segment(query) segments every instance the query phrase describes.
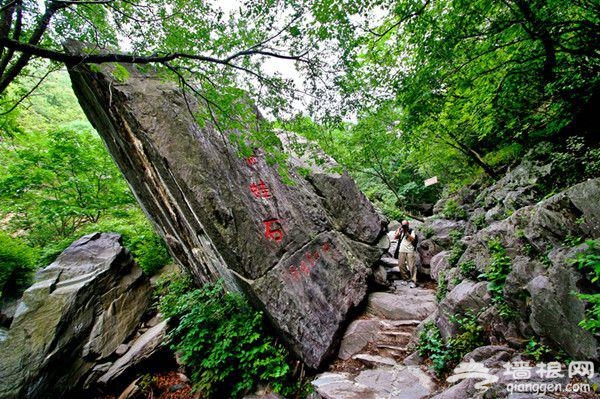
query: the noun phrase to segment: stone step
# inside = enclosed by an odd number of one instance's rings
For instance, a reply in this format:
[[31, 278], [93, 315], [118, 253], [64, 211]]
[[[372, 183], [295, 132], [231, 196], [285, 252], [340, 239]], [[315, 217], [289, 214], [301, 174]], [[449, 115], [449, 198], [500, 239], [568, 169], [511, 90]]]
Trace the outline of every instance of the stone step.
[[382, 257], [379, 261], [379, 263], [383, 265], [384, 267], [389, 268], [397, 267], [398, 265], [398, 260], [392, 257]]
[[375, 346], [379, 349], [387, 349], [400, 352], [406, 352], [410, 351], [406, 348], [404, 347], [389, 345], [383, 344], [379, 344]]
[[394, 336], [401, 336], [412, 337], [413, 334], [408, 332], [396, 331], [382, 331], [382, 334]]
[[419, 320], [381, 320], [380, 323], [383, 328], [388, 329], [396, 329], [400, 327], [407, 326], [417, 326], [422, 322]]
[[397, 362], [394, 359], [377, 355], [363, 354], [357, 354], [352, 357], [352, 359], [357, 360], [366, 365], [371, 367], [376, 366], [396, 366]]
[[375, 398], [398, 399], [418, 399], [429, 397], [437, 387], [432, 378], [416, 366], [399, 366], [383, 367], [364, 370], [357, 375], [352, 375], [348, 373], [324, 373], [317, 376], [312, 382], [316, 392], [323, 397], [329, 399], [359, 399]]

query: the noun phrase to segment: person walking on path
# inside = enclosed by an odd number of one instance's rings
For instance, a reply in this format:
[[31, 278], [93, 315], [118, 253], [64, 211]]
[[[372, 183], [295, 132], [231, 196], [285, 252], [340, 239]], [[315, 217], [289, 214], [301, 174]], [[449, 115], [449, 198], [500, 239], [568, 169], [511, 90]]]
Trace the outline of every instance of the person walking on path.
[[417, 286], [417, 273], [414, 242], [416, 244], [414, 230], [409, 227], [409, 223], [407, 220], [403, 220], [400, 226], [396, 232], [395, 237], [398, 241], [399, 249], [398, 260], [398, 264], [401, 277], [404, 280], [410, 280], [409, 287], [413, 288]]

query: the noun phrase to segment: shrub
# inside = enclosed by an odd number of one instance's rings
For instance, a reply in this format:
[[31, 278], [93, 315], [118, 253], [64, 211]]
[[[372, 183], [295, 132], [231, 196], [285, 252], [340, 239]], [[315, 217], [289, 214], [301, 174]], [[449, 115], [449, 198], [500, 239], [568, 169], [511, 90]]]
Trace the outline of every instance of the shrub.
[[512, 309], [506, 301], [504, 294], [504, 288], [507, 277], [511, 270], [511, 259], [507, 256], [506, 250], [498, 240], [491, 240], [488, 244], [491, 257], [491, 261], [487, 271], [477, 277], [489, 280], [487, 288], [492, 297], [492, 301], [495, 305], [501, 317], [508, 319], [513, 318], [517, 313]]
[[449, 199], [445, 204], [443, 211], [444, 216], [448, 219], [453, 219], [460, 220], [460, 219], [467, 220], [467, 213], [455, 200]]
[[465, 251], [466, 249], [466, 245], [460, 241], [456, 242], [455, 242], [452, 248], [448, 257], [449, 264], [452, 266], [456, 266], [459, 260]]
[[[588, 249], [582, 253], [578, 254], [573, 261], [577, 268], [587, 273], [591, 281], [598, 290], [600, 287], [600, 240], [587, 240]], [[600, 292], [588, 294], [578, 293], [576, 297], [588, 302], [585, 318], [579, 323], [581, 327], [595, 334], [600, 333]]]
[[189, 277], [181, 277], [170, 284], [163, 284], [161, 288], [167, 290], [160, 303], [160, 311], [176, 323], [170, 335], [171, 348], [180, 354], [182, 361], [191, 369], [191, 378], [196, 389], [200, 390], [205, 397], [226, 397], [237, 398], [256, 389], [259, 384], [268, 384], [277, 392], [286, 395], [294, 392], [291, 382], [291, 372], [286, 351], [275, 339], [266, 333], [263, 314], [255, 310], [238, 294], [225, 293], [221, 283], [207, 284], [200, 288], [193, 288]]
[[435, 233], [435, 231], [432, 226], [426, 225], [428, 226], [425, 226], [421, 229], [423, 236], [427, 239], [431, 238]]
[[455, 336], [449, 338], [445, 344], [442, 338], [441, 334], [437, 326], [432, 321], [425, 324], [419, 336], [419, 341], [417, 345], [417, 349], [420, 356], [429, 358], [432, 362], [433, 369], [438, 377], [450, 370], [468, 353], [480, 346], [485, 345], [484, 333], [483, 328], [478, 324], [476, 315], [468, 313], [463, 318], [451, 317], [451, 321], [457, 324], [458, 332]]
[[5, 233], [0, 232], [0, 298], [17, 298], [30, 285], [35, 269], [35, 263], [37, 258], [37, 254], [35, 250], [27, 245], [19, 239], [11, 237]]
[[484, 227], [486, 222], [484, 212], [473, 217], [471, 221], [474, 227], [478, 230]]
[[461, 275], [465, 278], [476, 280], [478, 275], [475, 262], [472, 260], [468, 260], [470, 261], [462, 262], [459, 266], [461, 273]]
[[438, 283], [436, 293], [436, 298], [437, 302], [441, 302], [445, 297], [447, 294], [448, 289], [448, 285], [447, 281], [445, 277], [445, 272], [441, 271], [438, 276]]

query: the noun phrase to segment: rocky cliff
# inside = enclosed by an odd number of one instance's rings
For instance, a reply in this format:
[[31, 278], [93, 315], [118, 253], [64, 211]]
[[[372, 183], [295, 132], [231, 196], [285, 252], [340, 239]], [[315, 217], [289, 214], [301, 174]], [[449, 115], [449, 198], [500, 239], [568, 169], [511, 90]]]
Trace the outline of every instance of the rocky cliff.
[[98, 73], [83, 64], [69, 69], [75, 92], [87, 116], [102, 137], [141, 205], [167, 243], [173, 256], [199, 283], [222, 278], [230, 290], [241, 290], [258, 306], [262, 308], [295, 353], [310, 367], [318, 367], [334, 350], [348, 313], [362, 301], [366, 293], [366, 281], [370, 268], [383, 252], [376, 246], [385, 234], [386, 221], [374, 209], [348, 175], [316, 170], [305, 176], [297, 171], [298, 159], [290, 161], [290, 174], [293, 184], [285, 184], [275, 166], [268, 165], [262, 151], [256, 147], [253, 156], [242, 158], [233, 144], [210, 124], [200, 125], [194, 117], [200, 106], [190, 98], [186, 99], [178, 87], [152, 74], [144, 74], [128, 66], [130, 76], [125, 82], [115, 79], [111, 73], [115, 66], [106, 66]]

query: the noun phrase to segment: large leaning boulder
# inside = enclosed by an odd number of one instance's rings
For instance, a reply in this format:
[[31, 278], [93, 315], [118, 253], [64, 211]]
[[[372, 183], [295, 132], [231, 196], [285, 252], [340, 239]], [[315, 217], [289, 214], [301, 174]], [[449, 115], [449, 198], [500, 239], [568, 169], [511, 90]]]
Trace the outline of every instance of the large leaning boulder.
[[95, 364], [110, 356], [135, 330], [148, 304], [150, 292], [149, 282], [135, 263], [129, 251], [122, 246], [119, 235], [94, 233], [83, 237], [75, 242], [58, 257], [56, 261], [38, 273], [34, 285], [25, 291], [5, 340], [0, 343], [0, 398], [37, 398], [62, 397], [73, 388], [81, 385]]
[[184, 95], [178, 86], [152, 74], [143, 74], [129, 65], [130, 76], [124, 83], [112, 77], [110, 65], [96, 73], [83, 64], [69, 69], [75, 92], [86, 114], [103, 139], [140, 203], [166, 241], [174, 258], [201, 284], [222, 277], [228, 289], [241, 291], [263, 310], [293, 351], [310, 367], [319, 367], [328, 356], [333, 355], [348, 313], [362, 301], [365, 295], [370, 267], [384, 251], [376, 245], [385, 233], [386, 220], [380, 216], [348, 175], [316, 169], [309, 173], [292, 159], [289, 169], [291, 184], [282, 178], [275, 165], [268, 165], [264, 152], [256, 147], [252, 156], [240, 157], [238, 150], [226, 136], [237, 132], [221, 133], [209, 122], [199, 124], [196, 116], [201, 107], [190, 94]]

